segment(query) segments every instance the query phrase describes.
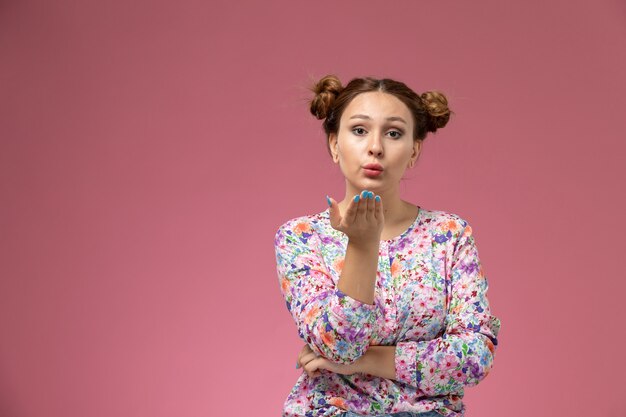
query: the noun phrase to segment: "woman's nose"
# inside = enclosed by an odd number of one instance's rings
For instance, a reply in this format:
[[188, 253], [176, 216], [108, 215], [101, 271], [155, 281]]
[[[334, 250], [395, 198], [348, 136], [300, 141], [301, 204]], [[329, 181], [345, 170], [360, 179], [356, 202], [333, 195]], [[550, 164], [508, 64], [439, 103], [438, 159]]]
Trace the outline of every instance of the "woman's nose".
[[382, 141], [379, 135], [377, 134], [372, 134], [370, 137], [369, 148], [368, 153], [374, 155], [381, 156], [383, 153], [383, 148]]

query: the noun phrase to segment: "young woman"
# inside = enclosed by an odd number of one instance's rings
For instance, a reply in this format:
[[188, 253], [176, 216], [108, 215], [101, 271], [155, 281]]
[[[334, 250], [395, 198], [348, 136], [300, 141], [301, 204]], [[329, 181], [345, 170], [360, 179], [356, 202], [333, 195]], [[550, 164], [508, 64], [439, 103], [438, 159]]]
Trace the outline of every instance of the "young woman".
[[323, 121], [329, 152], [345, 177], [345, 196], [339, 202], [327, 196], [329, 208], [320, 213], [294, 218], [281, 225], [275, 236], [276, 261], [281, 291], [301, 337], [306, 343], [298, 356], [297, 365], [303, 372], [285, 401], [283, 416], [418, 416], [464, 416], [464, 387], [476, 384], [486, 376], [492, 366], [501, 321], [491, 314], [486, 294], [488, 285], [480, 263], [470, 224], [456, 214], [422, 208], [400, 198], [399, 187], [405, 171], [415, 164], [427, 133], [446, 126], [450, 113], [445, 96], [437, 91], [418, 95], [403, 83], [388, 79], [355, 78], [344, 87], [335, 76], [325, 76], [314, 86], [310, 112]]

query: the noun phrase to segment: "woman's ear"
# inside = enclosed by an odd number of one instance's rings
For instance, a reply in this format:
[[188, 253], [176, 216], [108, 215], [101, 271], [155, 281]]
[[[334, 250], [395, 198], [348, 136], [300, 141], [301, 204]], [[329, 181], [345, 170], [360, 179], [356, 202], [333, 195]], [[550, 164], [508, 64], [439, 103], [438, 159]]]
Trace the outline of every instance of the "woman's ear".
[[420, 154], [422, 141], [416, 140], [415, 139], [413, 146], [413, 150], [409, 163], [408, 167], [411, 168], [413, 167], [416, 161]]
[[339, 162], [338, 151], [337, 134], [335, 133], [330, 133], [328, 139], [329, 146], [332, 156], [333, 162], [337, 163]]

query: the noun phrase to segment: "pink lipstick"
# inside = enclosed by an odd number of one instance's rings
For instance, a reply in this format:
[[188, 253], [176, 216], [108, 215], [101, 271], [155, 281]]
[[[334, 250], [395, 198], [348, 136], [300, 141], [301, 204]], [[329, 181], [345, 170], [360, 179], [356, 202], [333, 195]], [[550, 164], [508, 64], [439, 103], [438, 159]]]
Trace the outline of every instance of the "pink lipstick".
[[364, 171], [366, 176], [371, 177], [377, 177], [382, 174], [383, 170], [382, 166], [379, 164], [374, 163], [370, 163], [363, 166]]

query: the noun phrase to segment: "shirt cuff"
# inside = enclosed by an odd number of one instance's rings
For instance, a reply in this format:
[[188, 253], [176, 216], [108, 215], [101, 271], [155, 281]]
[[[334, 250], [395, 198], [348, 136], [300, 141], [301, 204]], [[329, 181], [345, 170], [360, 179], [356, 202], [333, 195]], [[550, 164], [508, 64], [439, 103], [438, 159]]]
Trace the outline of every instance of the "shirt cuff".
[[331, 310], [334, 324], [337, 326], [337, 330], [341, 333], [349, 329], [353, 337], [357, 336], [355, 341], [364, 338], [369, 339], [371, 332], [376, 322], [378, 308], [377, 304], [368, 304], [355, 299], [351, 297], [337, 288], [336, 291], [336, 303]]
[[338, 305], [342, 307], [346, 313], [353, 312], [357, 312], [367, 313], [374, 312], [378, 309], [376, 303], [372, 304], [368, 304], [355, 299], [340, 290], [341, 289], [336, 288], [336, 295], [338, 299]]
[[417, 369], [417, 343], [413, 342], [399, 342], [396, 344], [395, 357], [396, 380], [413, 386], [417, 386], [421, 379], [421, 375]]

